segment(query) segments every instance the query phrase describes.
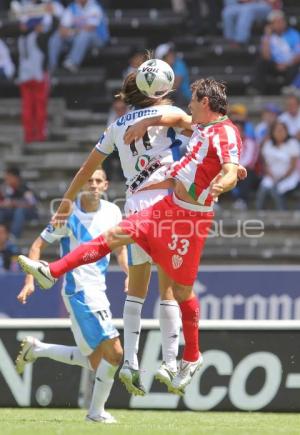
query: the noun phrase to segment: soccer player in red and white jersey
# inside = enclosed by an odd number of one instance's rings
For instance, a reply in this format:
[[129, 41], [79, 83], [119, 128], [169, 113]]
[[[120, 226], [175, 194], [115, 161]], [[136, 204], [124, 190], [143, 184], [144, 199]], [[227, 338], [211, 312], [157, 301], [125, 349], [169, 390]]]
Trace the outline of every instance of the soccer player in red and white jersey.
[[[192, 85], [192, 99], [190, 105], [194, 127], [194, 133], [190, 140], [187, 153], [179, 162], [171, 164], [168, 173], [174, 184], [174, 192], [148, 208], [126, 218], [117, 226], [99, 236], [90, 243], [84, 244], [60, 260], [44, 265], [38, 262], [34, 263], [23, 256], [20, 259], [20, 264], [27, 273], [31, 273], [41, 285], [50, 287], [64, 273], [83, 264], [96, 261], [116, 247], [135, 242], [140, 245], [165, 272], [172, 280], [172, 289], [180, 307], [185, 345], [178, 373], [172, 382], [173, 388], [182, 392], [202, 363], [202, 358], [199, 348], [198, 335], [199, 303], [192, 289], [197, 273], [200, 258], [212, 220], [214, 199], [235, 187], [238, 177], [239, 158], [242, 144], [238, 130], [227, 117], [227, 100], [226, 89], [223, 84], [212, 79], [201, 79]], [[183, 127], [180, 115], [162, 115], [151, 123], [159, 125], [166, 125], [170, 122]]]

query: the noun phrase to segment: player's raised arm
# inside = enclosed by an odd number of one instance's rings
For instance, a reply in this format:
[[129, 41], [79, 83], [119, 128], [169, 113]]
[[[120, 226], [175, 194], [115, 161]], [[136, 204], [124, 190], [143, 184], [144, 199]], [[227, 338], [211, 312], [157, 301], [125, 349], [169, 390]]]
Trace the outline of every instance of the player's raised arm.
[[129, 127], [124, 136], [124, 140], [125, 144], [129, 144], [135, 140], [138, 140], [143, 137], [149, 127], [155, 126], [172, 127], [177, 127], [182, 129], [191, 131], [192, 129], [191, 116], [183, 112], [178, 113], [174, 113], [164, 114], [157, 116], [149, 118], [144, 119], [140, 121]]
[[[17, 297], [18, 301], [23, 304], [26, 304], [28, 298], [35, 290], [34, 279], [32, 275], [26, 275], [23, 287]], [[33, 260], [39, 260], [41, 256], [41, 253], [46, 246], [48, 244], [39, 236], [32, 244], [29, 250], [29, 252], [28, 257]]]

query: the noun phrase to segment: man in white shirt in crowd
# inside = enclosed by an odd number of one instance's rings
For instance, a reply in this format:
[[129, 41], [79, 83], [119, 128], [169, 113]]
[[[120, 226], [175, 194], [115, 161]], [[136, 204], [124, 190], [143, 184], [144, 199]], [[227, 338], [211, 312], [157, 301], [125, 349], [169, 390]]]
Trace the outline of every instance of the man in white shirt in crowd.
[[70, 50], [63, 64], [64, 68], [73, 73], [77, 72], [87, 52], [91, 47], [95, 46], [99, 47], [106, 43], [109, 37], [106, 17], [100, 5], [94, 0], [75, 0], [67, 7], [62, 17], [59, 29], [49, 41], [49, 65], [52, 72], [56, 69], [58, 64], [60, 55], [64, 49], [69, 46]]
[[285, 107], [286, 105], [286, 111], [279, 116], [279, 120], [284, 123], [287, 127], [289, 135], [296, 138], [296, 139], [300, 140], [300, 99], [298, 95], [289, 95], [286, 100]]

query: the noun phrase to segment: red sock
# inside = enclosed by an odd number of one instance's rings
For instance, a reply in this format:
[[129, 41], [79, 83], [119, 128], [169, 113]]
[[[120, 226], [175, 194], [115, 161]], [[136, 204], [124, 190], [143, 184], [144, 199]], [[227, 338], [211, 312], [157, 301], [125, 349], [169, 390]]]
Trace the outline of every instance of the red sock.
[[82, 265], [91, 263], [95, 262], [111, 252], [111, 250], [108, 245], [104, 237], [101, 235], [96, 238], [90, 241], [79, 246], [68, 254], [63, 257], [59, 260], [51, 263], [49, 263], [50, 272], [53, 277], [58, 278], [67, 272], [73, 269]]
[[179, 304], [180, 309], [182, 314], [182, 325], [183, 333], [185, 341], [185, 345], [183, 355], [183, 360], [193, 362], [199, 358], [199, 336], [198, 332], [199, 312], [199, 303], [198, 299], [194, 296], [193, 298], [185, 301]]

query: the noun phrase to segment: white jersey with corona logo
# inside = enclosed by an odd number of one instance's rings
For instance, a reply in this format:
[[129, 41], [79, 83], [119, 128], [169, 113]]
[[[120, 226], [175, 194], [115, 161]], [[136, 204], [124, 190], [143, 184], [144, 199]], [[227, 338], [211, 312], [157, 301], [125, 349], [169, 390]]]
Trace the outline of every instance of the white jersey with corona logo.
[[142, 139], [133, 142], [129, 145], [125, 144], [123, 138], [126, 131], [130, 126], [141, 120], [166, 114], [175, 113], [184, 113], [180, 108], [169, 105], [156, 105], [146, 108], [140, 108], [132, 110], [112, 123], [104, 133], [96, 145], [96, 149], [102, 153], [108, 155], [116, 149], [119, 154], [121, 165], [126, 181], [128, 189], [127, 194], [130, 195], [149, 185], [163, 181], [166, 177], [166, 166], [180, 158], [179, 148], [183, 143], [188, 144], [188, 138], [180, 134], [181, 129], [169, 127], [149, 127]]

